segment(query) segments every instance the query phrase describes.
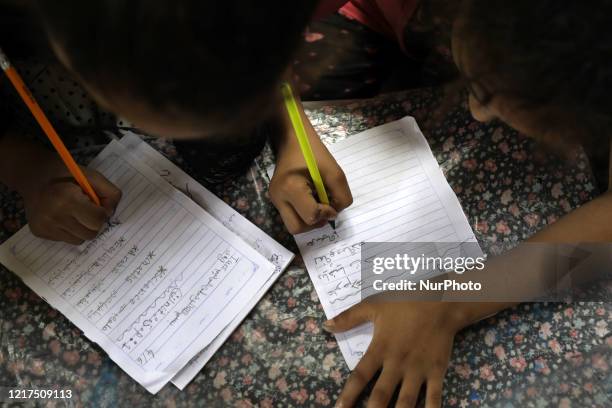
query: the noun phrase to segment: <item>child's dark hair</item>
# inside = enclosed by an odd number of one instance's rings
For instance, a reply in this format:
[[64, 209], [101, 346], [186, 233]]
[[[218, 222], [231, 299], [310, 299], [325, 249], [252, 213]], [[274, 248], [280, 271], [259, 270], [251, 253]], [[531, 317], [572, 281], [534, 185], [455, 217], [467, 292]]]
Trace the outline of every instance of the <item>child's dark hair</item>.
[[485, 94], [480, 96], [481, 102], [487, 103], [493, 95], [504, 95], [519, 101], [527, 109], [543, 109], [541, 125], [557, 131], [563, 129], [584, 144], [594, 143], [601, 146], [602, 137], [607, 141], [612, 130], [612, 35], [610, 20], [612, 13], [612, 0], [581, 1], [567, 0], [467, 0], [460, 11], [460, 27], [459, 36], [465, 43], [466, 52], [472, 60], [469, 81], [477, 82]]
[[84, 1], [58, 0], [32, 0], [51, 39], [67, 56], [71, 67], [82, 79], [100, 89], [122, 92], [155, 108], [162, 109], [167, 107], [200, 115], [215, 115], [224, 120], [240, 118], [239, 113], [255, 116], [263, 109], [274, 85], [278, 83], [299, 43], [301, 35], [315, 8], [317, 0], [282, 1], [278, 0], [225, 0], [215, 1], [193, 0], [106, 0]]

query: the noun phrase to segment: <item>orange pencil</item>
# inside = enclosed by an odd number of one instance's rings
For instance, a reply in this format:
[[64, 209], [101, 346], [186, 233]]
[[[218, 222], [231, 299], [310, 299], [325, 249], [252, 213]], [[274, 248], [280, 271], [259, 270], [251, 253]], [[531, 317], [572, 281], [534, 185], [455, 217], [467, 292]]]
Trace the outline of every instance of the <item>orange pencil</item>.
[[0, 66], [7, 76], [51, 142], [72, 175], [83, 190], [90, 198], [94, 203], [100, 206], [100, 201], [91, 185], [67, 149], [64, 144], [44, 113], [16, 70], [10, 63], [8, 59], [0, 48]]

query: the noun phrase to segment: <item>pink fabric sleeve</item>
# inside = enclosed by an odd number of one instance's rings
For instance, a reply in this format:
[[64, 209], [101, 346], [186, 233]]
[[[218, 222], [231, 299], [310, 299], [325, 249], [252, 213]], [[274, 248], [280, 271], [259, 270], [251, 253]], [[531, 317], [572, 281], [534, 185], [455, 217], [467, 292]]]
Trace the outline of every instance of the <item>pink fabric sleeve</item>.
[[419, 0], [322, 0], [315, 13], [315, 19], [322, 18], [333, 13], [338, 11], [348, 18], [354, 19], [374, 30], [397, 41], [404, 50], [404, 28], [414, 13]]
[[339, 11], [349, 0], [321, 0], [315, 11], [314, 16], [314, 20], [320, 19], [335, 13]]

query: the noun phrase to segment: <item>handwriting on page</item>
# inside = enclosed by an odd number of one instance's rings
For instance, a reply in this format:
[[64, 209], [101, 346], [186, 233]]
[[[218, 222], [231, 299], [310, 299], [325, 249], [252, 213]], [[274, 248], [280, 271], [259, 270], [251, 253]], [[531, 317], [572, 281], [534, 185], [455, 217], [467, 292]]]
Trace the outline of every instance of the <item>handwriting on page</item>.
[[[341, 213], [337, 219], [335, 231], [327, 227], [296, 236], [297, 242], [327, 316], [331, 318], [358, 302], [364, 297], [361, 270], [361, 248], [365, 242], [460, 242], [475, 239], [456, 198], [443, 176], [427, 144], [412, 118], [407, 118], [364, 132], [332, 145], [329, 149], [345, 172], [354, 197], [353, 205]], [[364, 326], [338, 336], [340, 347], [349, 366], [353, 368], [367, 347], [371, 338], [371, 326]]]
[[131, 132], [126, 132], [125, 136], [121, 139], [121, 143], [127, 147], [131, 153], [142, 160], [170, 184], [181, 190], [230, 230], [240, 237], [251, 247], [275, 265], [275, 271], [253, 297], [249, 298], [243, 297], [244, 306], [233, 320], [226, 326], [212, 342], [186, 365], [171, 381], [182, 390], [191, 381], [210, 359], [253, 308], [293, 259], [294, 254], [289, 251], [244, 217], [155, 150], [149, 145], [141, 140], [139, 136]]
[[277, 267], [278, 272], [284, 270], [292, 260], [293, 254], [232, 208], [167, 159], [132, 132], [126, 132], [125, 136], [121, 139], [121, 143], [130, 149], [131, 153], [142, 160], [159, 174], [163, 178], [172, 185], [186, 194], [230, 230], [238, 235], [253, 248], [264, 256]]
[[[153, 185], [147, 185], [143, 176], [128, 172], [126, 164], [118, 166], [119, 158], [111, 155], [105, 162], [115, 169], [111, 172], [105, 168], [100, 169], [119, 185], [123, 185], [125, 197], [117, 218], [125, 220], [125, 227], [121, 229], [119, 224], [110, 225], [79, 254], [70, 249], [56, 250], [58, 245], [39, 240], [24, 242], [24, 250], [17, 253], [28, 266], [37, 268], [40, 261], [53, 267], [39, 271], [39, 277], [64, 299], [75, 306], [78, 311], [132, 357], [134, 361], [144, 365], [151, 360], [142, 359], [140, 354], [150, 355], [160, 350], [152, 350], [153, 339], [163, 332], [167, 337], [173, 334], [172, 327], [203, 301], [204, 297], [217, 286], [221, 274], [237, 264], [240, 258], [220, 239], [194, 221], [194, 217], [171, 202], [163, 201]], [[203, 279], [189, 278], [189, 269], [202, 271], [203, 266], [209, 271], [202, 274]], [[196, 281], [202, 285], [199, 291], [190, 290], [193, 286]], [[184, 307], [176, 307], [183, 298]], [[161, 325], [166, 318], [166, 326]]]
[[198, 207], [163, 181], [149, 168], [136, 168], [124, 157], [125, 149], [115, 142], [97, 160], [96, 168], [123, 191], [123, 197], [112, 221], [96, 238], [80, 248], [35, 238], [25, 228], [11, 239], [11, 252], [17, 260], [15, 270], [29, 284], [103, 347], [129, 374], [145, 382], [146, 374], [158, 373], [161, 382], [147, 387], [153, 393], [174, 376], [197, 352], [214, 340], [229, 322], [233, 320], [246, 301], [235, 302], [239, 292], [250, 299], [272, 274], [275, 267], [208, 216]]

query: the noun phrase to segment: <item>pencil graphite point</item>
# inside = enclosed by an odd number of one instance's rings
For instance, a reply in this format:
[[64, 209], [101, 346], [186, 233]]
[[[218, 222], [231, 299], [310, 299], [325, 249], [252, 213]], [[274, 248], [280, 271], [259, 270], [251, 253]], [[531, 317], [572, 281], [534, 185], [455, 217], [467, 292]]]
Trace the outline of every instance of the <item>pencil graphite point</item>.
[[329, 224], [332, 228], [333, 229], [335, 230], [336, 229], [336, 225], [335, 220], [329, 220], [328, 222]]

